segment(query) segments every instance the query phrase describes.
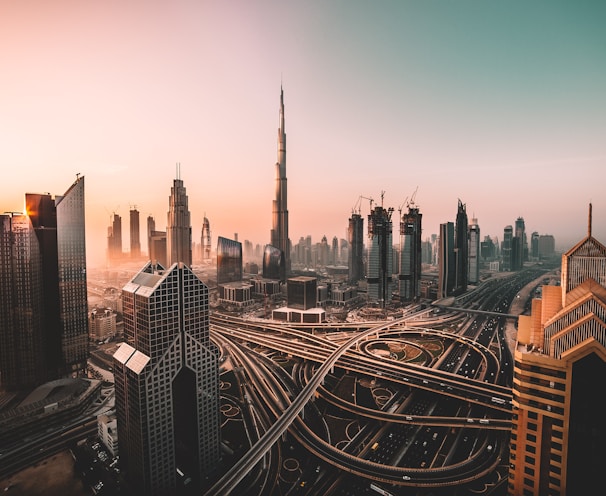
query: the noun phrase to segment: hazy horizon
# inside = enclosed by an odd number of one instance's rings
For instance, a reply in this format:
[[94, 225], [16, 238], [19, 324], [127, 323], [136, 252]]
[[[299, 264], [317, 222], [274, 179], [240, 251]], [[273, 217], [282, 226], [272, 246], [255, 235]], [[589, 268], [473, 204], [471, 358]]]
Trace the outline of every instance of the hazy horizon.
[[[523, 216], [527, 232], [554, 235], [557, 250], [566, 250], [586, 235], [588, 203], [593, 203], [593, 234], [606, 243], [606, 209], [602, 181], [606, 175], [606, 4], [599, 1], [476, 2], [364, 2], [360, 1], [306, 2], [118, 2], [88, 3], [65, 1], [6, 3], [0, 8], [0, 59], [4, 74], [0, 105], [2, 183], [0, 183], [1, 211], [23, 210], [25, 192], [63, 194], [79, 174], [86, 177], [87, 257], [92, 266], [103, 263], [111, 213], [122, 215], [124, 251], [129, 245], [129, 208], [135, 205], [140, 212], [142, 251], [146, 251], [145, 218], [153, 214], [158, 230], [165, 229], [168, 199], [178, 163], [188, 195], [194, 241], [199, 242], [204, 215], [210, 219], [213, 247], [219, 235], [264, 245], [269, 242], [274, 188], [280, 86], [284, 87], [287, 152], [289, 236], [294, 246], [301, 236], [344, 238], [349, 218], [361, 195], [370, 198], [396, 210], [416, 191], [415, 201], [423, 215], [423, 239], [439, 231], [439, 224], [455, 220], [458, 198], [467, 205], [468, 218], [477, 217], [482, 234], [502, 238], [503, 228]], [[366, 223], [370, 201], [359, 202]]]

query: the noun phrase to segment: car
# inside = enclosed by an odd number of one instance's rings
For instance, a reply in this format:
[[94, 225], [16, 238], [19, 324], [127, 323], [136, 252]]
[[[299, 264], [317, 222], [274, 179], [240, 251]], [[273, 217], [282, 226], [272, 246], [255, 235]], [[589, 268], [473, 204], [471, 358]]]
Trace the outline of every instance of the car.
[[402, 479], [407, 481], [411, 480], [411, 477], [407, 475], [405, 475], [402, 477], [404, 478]]

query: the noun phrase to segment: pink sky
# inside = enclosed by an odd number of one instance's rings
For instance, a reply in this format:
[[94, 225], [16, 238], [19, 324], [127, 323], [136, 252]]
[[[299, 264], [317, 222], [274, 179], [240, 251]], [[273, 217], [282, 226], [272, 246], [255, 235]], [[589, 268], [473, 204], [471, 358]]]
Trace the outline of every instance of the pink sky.
[[[564, 2], [532, 3], [423, 2], [371, 3], [366, 2], [188, 1], [33, 1], [3, 2], [0, 8], [0, 61], [3, 77], [0, 99], [0, 210], [22, 210], [25, 192], [63, 193], [79, 173], [86, 176], [88, 256], [91, 263], [103, 261], [109, 216], [114, 210], [123, 217], [124, 239], [128, 241], [128, 209], [135, 204], [141, 213], [142, 242], [146, 215], [154, 214], [159, 230], [165, 227], [168, 198], [178, 161], [189, 198], [194, 239], [199, 240], [203, 215], [208, 215], [214, 237], [235, 235], [264, 245], [270, 238], [280, 83], [285, 91], [290, 236], [293, 243], [309, 233], [318, 242], [322, 235], [344, 237], [348, 219], [360, 195], [379, 199], [384, 190], [384, 206], [397, 208], [418, 188], [416, 200], [423, 214], [424, 235], [437, 234], [440, 222], [454, 221], [458, 197], [467, 205], [468, 215], [477, 217], [483, 234], [502, 237], [503, 228], [523, 215], [528, 231], [555, 235], [558, 248], [566, 249], [586, 234], [587, 203], [593, 202], [595, 237], [606, 243], [606, 205], [603, 192], [606, 167], [606, 33], [606, 10], [601, 2], [588, 2], [578, 9]], [[362, 214], [368, 214], [368, 201], [362, 201]]]

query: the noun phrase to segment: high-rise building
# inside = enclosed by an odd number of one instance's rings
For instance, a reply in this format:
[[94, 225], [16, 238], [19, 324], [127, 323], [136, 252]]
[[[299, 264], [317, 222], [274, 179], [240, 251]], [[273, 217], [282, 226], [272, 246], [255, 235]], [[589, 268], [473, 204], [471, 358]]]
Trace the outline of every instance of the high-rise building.
[[535, 261], [539, 259], [539, 235], [536, 231], [531, 234], [531, 244], [530, 255]]
[[553, 235], [540, 235], [538, 243], [539, 245], [538, 250], [539, 248], [539, 256], [541, 259], [550, 258], [555, 255], [555, 240]]
[[525, 222], [523, 217], [518, 217], [515, 222], [515, 227], [514, 236], [515, 242], [512, 246], [512, 264], [513, 270], [521, 270], [524, 262], [528, 260], [528, 249], [527, 238], [525, 230]]
[[363, 226], [363, 217], [358, 213], [353, 213], [349, 220], [348, 231], [349, 254], [348, 255], [349, 279], [350, 283], [355, 283], [364, 278], [364, 246], [363, 241], [364, 237]]
[[139, 221], [139, 212], [135, 207], [130, 210], [130, 254], [131, 258], [141, 258], [140, 228]]
[[420, 297], [420, 285], [422, 262], [422, 243], [421, 238], [422, 232], [421, 225], [422, 215], [419, 211], [419, 208], [413, 205], [408, 205], [408, 212], [404, 213], [400, 221], [400, 260], [399, 283], [399, 293], [400, 301], [404, 302], [413, 301]]
[[468, 275], [468, 265], [469, 261], [468, 248], [468, 219], [466, 211], [466, 206], [459, 198], [455, 229], [455, 245], [456, 267], [455, 294], [459, 294], [467, 291]]
[[472, 284], [477, 284], [479, 281], [480, 253], [480, 228], [476, 219], [472, 218], [471, 224], [469, 226], [469, 231], [468, 235], [469, 243], [469, 263], [468, 282]]
[[[133, 487], [146, 495], [166, 495], [178, 493], [180, 480], [191, 479], [191, 488], [203, 488], [205, 478], [217, 464], [220, 454], [218, 352], [210, 340], [209, 327], [208, 288], [185, 263], [176, 263], [166, 270], [149, 262], [122, 290], [125, 341], [114, 354], [115, 399], [120, 449], [120, 463]], [[185, 475], [179, 479], [177, 470]]]
[[28, 215], [14, 213], [0, 215], [0, 289], [0, 383], [5, 390], [16, 390], [34, 387], [44, 382], [48, 376], [46, 355], [44, 301], [42, 264], [40, 252], [41, 248]]
[[217, 284], [242, 281], [242, 245], [240, 242], [219, 236], [217, 242]]
[[454, 224], [451, 222], [440, 224], [438, 263], [438, 287], [437, 298], [444, 298], [452, 295], [455, 287], [456, 275], [456, 259], [454, 247], [455, 242], [454, 237]]
[[288, 226], [287, 189], [286, 166], [286, 141], [283, 91], [281, 87], [279, 117], [278, 140], [278, 160], [275, 165], [276, 173], [276, 196], [273, 202], [271, 240], [270, 244], [275, 247], [283, 251], [284, 263], [284, 272], [280, 277], [281, 281], [286, 282], [286, 275], [290, 273], [291, 268], [290, 255], [290, 244]]
[[542, 286], [542, 298], [532, 300], [531, 316], [519, 316], [513, 387], [513, 418], [510, 450], [509, 495], [565, 495], [595, 494], [596, 488], [602, 485], [604, 468], [606, 464], [604, 417], [606, 413], [606, 400], [599, 387], [606, 379], [606, 248], [591, 235], [591, 205], [590, 207], [588, 235], [562, 256], [561, 285]]
[[0, 258], [2, 270], [0, 274], [0, 374], [3, 387], [16, 390], [33, 386], [45, 381], [71, 375], [85, 374], [88, 355], [88, 315], [85, 238], [84, 177], [79, 177], [64, 195], [53, 198], [50, 194], [26, 194], [26, 214], [5, 214], [0, 217]]
[[281, 277], [285, 270], [284, 265], [285, 263], [283, 251], [276, 247], [270, 245], [266, 245], [263, 253], [262, 270], [263, 276], [264, 278], [273, 280], [280, 281]]
[[180, 178], [180, 167], [178, 164], [177, 169], [177, 177], [173, 182], [169, 199], [169, 210], [167, 214], [167, 228], [166, 232], [167, 254], [167, 267], [175, 263], [182, 262], [191, 267], [192, 261], [192, 236], [190, 214], [188, 207], [188, 199], [183, 182]]
[[203, 260], [211, 260], [211, 233], [209, 219], [205, 216], [204, 216], [202, 229], [201, 236], [202, 252], [202, 256]]
[[150, 253], [149, 259], [155, 264], [159, 264], [164, 267], [168, 265], [167, 260], [168, 260], [167, 251], [167, 235], [165, 231], [157, 231], [153, 230], [150, 234], [150, 245], [149, 249]]
[[393, 279], [392, 270], [393, 258], [392, 225], [391, 216], [393, 212], [393, 208], [385, 209], [381, 206], [376, 206], [368, 216], [368, 235], [370, 242], [368, 253], [367, 278], [367, 292], [369, 301], [376, 302], [383, 308], [391, 300], [393, 291]]
[[112, 216], [112, 224], [108, 228], [108, 259], [110, 263], [121, 259], [122, 255], [122, 229], [121, 218], [122, 217], [115, 213]]
[[513, 229], [511, 225], [509, 225], [504, 228], [503, 242], [502, 245], [502, 271], [508, 272], [514, 270], [513, 265], [512, 255], [513, 235]]
[[147, 250], [148, 256], [147, 258], [151, 260], [152, 258], [151, 252], [152, 248], [152, 241], [151, 243], [152, 233], [156, 230], [155, 223], [155, 219], [150, 214], [147, 218]]

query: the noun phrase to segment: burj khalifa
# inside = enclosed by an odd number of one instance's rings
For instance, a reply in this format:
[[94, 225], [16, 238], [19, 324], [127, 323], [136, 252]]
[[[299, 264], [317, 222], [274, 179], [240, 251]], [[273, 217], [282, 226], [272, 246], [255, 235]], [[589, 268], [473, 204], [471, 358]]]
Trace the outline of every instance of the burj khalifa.
[[271, 245], [279, 249], [283, 252], [285, 273], [281, 279], [285, 281], [285, 276], [290, 273], [290, 242], [288, 234], [287, 184], [286, 171], [286, 140], [284, 110], [284, 101], [283, 90], [281, 86], [280, 101], [278, 139], [278, 160], [275, 165], [276, 173], [276, 196], [273, 202], [273, 209], [272, 213], [273, 225], [271, 232]]

